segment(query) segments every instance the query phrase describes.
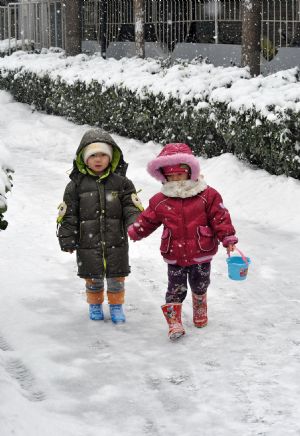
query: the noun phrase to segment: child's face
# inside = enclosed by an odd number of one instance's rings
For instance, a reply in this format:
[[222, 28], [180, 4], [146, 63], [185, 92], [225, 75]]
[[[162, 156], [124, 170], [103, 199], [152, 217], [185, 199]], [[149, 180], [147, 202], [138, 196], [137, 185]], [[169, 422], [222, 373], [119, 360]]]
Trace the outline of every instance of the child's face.
[[104, 172], [107, 167], [109, 166], [110, 160], [109, 156], [103, 153], [96, 153], [92, 155], [87, 159], [87, 165], [95, 174], [100, 175]]
[[188, 180], [189, 178], [189, 177], [188, 173], [173, 173], [175, 174], [166, 175], [167, 182], [168, 181], [177, 181]]

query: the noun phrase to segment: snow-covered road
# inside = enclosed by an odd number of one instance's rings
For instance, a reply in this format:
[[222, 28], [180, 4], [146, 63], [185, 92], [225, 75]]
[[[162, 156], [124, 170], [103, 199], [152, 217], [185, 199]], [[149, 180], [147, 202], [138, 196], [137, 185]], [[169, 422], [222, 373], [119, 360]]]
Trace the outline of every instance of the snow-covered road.
[[[167, 338], [167, 327], [161, 312], [167, 282], [166, 267], [159, 255], [160, 230], [144, 241], [130, 245], [132, 272], [127, 281], [127, 323], [122, 326], [112, 325], [109, 317], [103, 322], [89, 322], [83, 283], [76, 275], [75, 256], [61, 253], [55, 235], [56, 209], [61, 200], [74, 153], [86, 126], [77, 126], [60, 118], [32, 112], [28, 106], [16, 103], [6, 92], [0, 92], [0, 141], [10, 150], [15, 169], [13, 191], [8, 197], [8, 229], [0, 234], [1, 259], [0, 266], [0, 436], [220, 436], [300, 436], [300, 294], [300, 256], [300, 183], [296, 180], [272, 176], [263, 171], [251, 169], [229, 154], [208, 160], [199, 159], [206, 181], [221, 192], [235, 224], [240, 241], [239, 247], [253, 260], [246, 282], [233, 282], [227, 278], [225, 250], [221, 248], [212, 265], [212, 283], [209, 290], [209, 323], [206, 329], [197, 330], [192, 326], [190, 294], [184, 304], [183, 319], [188, 334], [178, 343], [170, 343]], [[159, 144], [147, 144], [114, 135], [129, 163], [128, 175], [141, 191], [143, 203], [161, 188], [146, 172], [146, 164], [159, 150]]]

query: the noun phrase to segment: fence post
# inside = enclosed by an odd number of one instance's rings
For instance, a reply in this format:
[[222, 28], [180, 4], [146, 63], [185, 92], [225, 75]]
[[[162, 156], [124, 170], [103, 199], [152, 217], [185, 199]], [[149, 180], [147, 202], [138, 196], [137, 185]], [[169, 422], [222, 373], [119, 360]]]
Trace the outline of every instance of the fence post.
[[8, 52], [10, 56], [11, 53], [11, 15], [10, 6], [8, 6]]
[[136, 55], [141, 58], [145, 58], [145, 48], [144, 31], [145, 21], [144, 23], [145, 17], [144, 19], [145, 13], [145, 1], [143, 0], [134, 0], [134, 11], [135, 33], [135, 37]]
[[[20, 13], [21, 17], [19, 18], [18, 16], [18, 20], [20, 19], [21, 21], [20, 26], [21, 30], [20, 34], [21, 32], [22, 49], [24, 52], [25, 48], [25, 38], [24, 40], [25, 27], [24, 18], [25, 20], [24, 13], [24, 5], [22, 4], [21, 3], [19, 11], [21, 9]], [[16, 48], [17, 50], [17, 47]]]
[[214, 9], [215, 27], [215, 44], [218, 44], [219, 40], [219, 35], [218, 18], [218, 11], [219, 7], [217, 0], [215, 0], [214, 5]]

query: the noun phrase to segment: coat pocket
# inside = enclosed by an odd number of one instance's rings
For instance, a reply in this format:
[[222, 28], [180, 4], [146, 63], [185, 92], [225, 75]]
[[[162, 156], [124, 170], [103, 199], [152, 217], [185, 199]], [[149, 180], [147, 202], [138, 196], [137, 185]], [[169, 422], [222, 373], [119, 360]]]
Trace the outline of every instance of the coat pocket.
[[212, 229], [210, 227], [206, 226], [198, 226], [197, 229], [197, 236], [199, 248], [204, 252], [213, 250], [215, 247], [217, 242], [214, 234]]
[[162, 234], [161, 240], [161, 244], [160, 249], [161, 253], [168, 253], [170, 249], [171, 235], [171, 231], [167, 228], [165, 228]]

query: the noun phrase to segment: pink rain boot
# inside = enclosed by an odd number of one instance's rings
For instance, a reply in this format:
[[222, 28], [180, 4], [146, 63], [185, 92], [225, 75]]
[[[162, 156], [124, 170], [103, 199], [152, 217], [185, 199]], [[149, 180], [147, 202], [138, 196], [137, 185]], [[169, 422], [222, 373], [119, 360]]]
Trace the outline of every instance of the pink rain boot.
[[208, 322], [207, 313], [207, 297], [206, 293], [202, 295], [197, 295], [193, 293], [192, 292], [193, 308], [193, 320], [194, 324], [197, 328], [201, 328], [206, 326]]
[[165, 317], [168, 323], [169, 327], [169, 331], [168, 335], [170, 340], [175, 340], [179, 338], [185, 334], [185, 331], [182, 324], [181, 317], [182, 304], [180, 303], [169, 303], [162, 306], [162, 310]]

